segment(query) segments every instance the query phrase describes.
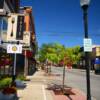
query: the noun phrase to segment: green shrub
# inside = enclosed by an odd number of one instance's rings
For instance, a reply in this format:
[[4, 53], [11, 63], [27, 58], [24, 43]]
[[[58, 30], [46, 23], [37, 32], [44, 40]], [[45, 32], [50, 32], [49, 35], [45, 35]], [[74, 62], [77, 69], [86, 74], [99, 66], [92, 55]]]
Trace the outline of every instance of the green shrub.
[[25, 81], [26, 79], [27, 78], [23, 75], [18, 75], [17, 78], [19, 80]]
[[1, 75], [0, 78], [1, 81], [2, 79], [12, 77], [9, 75]]
[[0, 81], [0, 89], [2, 89], [11, 85], [11, 83], [12, 79], [10, 78], [5, 78], [1, 80]]

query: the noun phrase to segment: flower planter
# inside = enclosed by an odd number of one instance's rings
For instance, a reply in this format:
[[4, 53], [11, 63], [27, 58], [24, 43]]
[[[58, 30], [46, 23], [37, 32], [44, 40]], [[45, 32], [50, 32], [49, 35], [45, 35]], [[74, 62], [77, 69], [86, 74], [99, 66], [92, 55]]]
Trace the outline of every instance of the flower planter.
[[1, 91], [0, 93], [0, 100], [18, 100], [17, 95], [16, 93], [10, 94], [3, 94]]
[[7, 87], [3, 89], [0, 93], [0, 100], [18, 100], [17, 95], [17, 91], [15, 87]]
[[16, 94], [17, 92], [17, 91], [16, 87], [6, 87], [8, 88], [4, 88], [2, 91], [3, 94], [9, 94], [7, 95], [12, 94]]

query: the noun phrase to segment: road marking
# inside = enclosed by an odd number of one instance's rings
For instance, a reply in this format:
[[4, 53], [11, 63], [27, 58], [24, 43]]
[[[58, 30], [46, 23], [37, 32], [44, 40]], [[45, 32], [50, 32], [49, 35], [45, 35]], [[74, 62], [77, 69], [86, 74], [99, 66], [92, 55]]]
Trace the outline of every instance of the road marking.
[[45, 87], [46, 86], [42, 85], [42, 88], [44, 100], [48, 100], [46, 98], [46, 94]]

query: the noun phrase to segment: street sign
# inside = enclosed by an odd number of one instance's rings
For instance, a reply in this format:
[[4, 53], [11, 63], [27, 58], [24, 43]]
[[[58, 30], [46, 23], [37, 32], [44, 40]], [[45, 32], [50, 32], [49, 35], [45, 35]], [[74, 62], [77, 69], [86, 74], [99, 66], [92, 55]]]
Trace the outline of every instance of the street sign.
[[85, 38], [84, 41], [84, 51], [87, 52], [92, 52], [92, 39], [89, 38]]
[[15, 54], [13, 53], [18, 54], [22, 53], [22, 45], [10, 44], [8, 44], [7, 47], [7, 53], [12, 53]]

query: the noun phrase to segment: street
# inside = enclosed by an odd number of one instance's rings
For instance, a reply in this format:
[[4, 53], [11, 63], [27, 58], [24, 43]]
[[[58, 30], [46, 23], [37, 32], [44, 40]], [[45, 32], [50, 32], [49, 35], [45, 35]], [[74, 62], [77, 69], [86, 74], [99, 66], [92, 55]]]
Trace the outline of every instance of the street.
[[[65, 85], [66, 85], [77, 88], [81, 90], [85, 93], [86, 93], [86, 76], [85, 72], [87, 72], [85, 70], [77, 69], [66, 69], [65, 80]], [[91, 92], [92, 98], [93, 96], [96, 100], [100, 100], [100, 75], [95, 75], [94, 72], [90, 72], [91, 76], [90, 74], [91, 78]], [[63, 67], [52, 67], [52, 73], [56, 73], [61, 75], [60, 76], [58, 80], [60, 80], [60, 84], [62, 81], [61, 82], [62, 78], [63, 72]]]

